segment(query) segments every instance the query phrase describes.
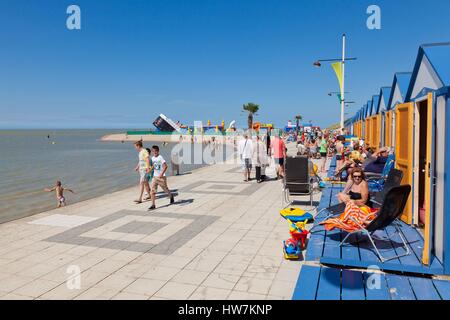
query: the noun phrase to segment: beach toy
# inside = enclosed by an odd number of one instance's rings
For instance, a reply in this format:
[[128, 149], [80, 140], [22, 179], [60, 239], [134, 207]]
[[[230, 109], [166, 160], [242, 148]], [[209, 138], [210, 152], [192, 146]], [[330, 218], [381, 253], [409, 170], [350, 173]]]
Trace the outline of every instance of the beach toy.
[[293, 222], [302, 222], [306, 220], [310, 221], [311, 223], [314, 219], [314, 218], [311, 213], [307, 212], [306, 211], [299, 208], [288, 208], [280, 210], [280, 215], [284, 218]]
[[298, 243], [296, 244], [301, 243], [301, 249], [305, 249], [306, 240], [309, 233], [309, 231], [305, 229], [306, 223], [307, 225], [308, 219], [303, 222], [299, 222], [295, 223], [288, 219], [288, 222], [290, 222], [290, 233], [293, 240], [294, 238], [297, 242]]
[[284, 258], [290, 260], [296, 260], [300, 258], [301, 251], [298, 245], [298, 241], [292, 238], [289, 239], [283, 242], [283, 248]]
[[291, 222], [290, 232], [299, 231], [304, 231], [306, 227], [307, 222], [308, 224], [308, 219], [302, 222], [294, 222], [289, 219], [287, 219], [290, 224]]

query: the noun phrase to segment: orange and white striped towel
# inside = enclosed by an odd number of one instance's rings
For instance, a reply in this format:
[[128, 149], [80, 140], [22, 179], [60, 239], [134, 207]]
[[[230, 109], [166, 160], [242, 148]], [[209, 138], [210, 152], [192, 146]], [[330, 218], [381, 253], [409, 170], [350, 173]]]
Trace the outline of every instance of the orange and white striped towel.
[[[345, 231], [350, 232], [356, 231], [362, 229], [357, 225], [359, 224], [363, 226], [368, 222], [370, 222], [375, 219], [378, 209], [372, 209], [366, 206], [360, 207], [353, 202], [349, 200], [344, 211], [338, 218], [331, 218], [319, 224], [324, 225], [326, 230], [329, 231], [333, 230], [335, 228], [341, 229]], [[358, 223], [358, 224], [351, 220], [350, 217]]]

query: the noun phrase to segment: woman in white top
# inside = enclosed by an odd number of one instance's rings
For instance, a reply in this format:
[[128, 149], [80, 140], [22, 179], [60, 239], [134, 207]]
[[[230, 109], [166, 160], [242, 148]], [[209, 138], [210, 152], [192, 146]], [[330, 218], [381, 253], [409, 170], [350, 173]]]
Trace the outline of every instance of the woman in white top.
[[257, 183], [261, 183], [264, 180], [265, 176], [265, 168], [268, 164], [268, 160], [266, 147], [262, 140], [261, 140], [259, 136], [256, 136], [256, 141], [253, 146], [253, 150], [252, 161], [254, 163], [256, 170], [256, 175]]

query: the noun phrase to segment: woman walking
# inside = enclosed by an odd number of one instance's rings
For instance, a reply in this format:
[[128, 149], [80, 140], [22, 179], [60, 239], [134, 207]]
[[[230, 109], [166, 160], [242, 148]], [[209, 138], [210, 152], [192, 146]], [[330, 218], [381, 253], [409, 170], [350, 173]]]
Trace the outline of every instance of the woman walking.
[[253, 147], [253, 152], [252, 161], [255, 165], [256, 173], [256, 177], [257, 183], [261, 183], [265, 178], [265, 169], [268, 164], [267, 150], [266, 149], [265, 145], [261, 140], [259, 136], [256, 136], [256, 142], [254, 146]]
[[324, 173], [326, 172], [325, 165], [326, 167], [327, 154], [328, 150], [327, 139], [328, 141], [328, 136], [324, 135], [319, 139], [321, 139], [319, 143], [319, 150], [321, 158], [321, 162], [320, 167], [321, 172]]

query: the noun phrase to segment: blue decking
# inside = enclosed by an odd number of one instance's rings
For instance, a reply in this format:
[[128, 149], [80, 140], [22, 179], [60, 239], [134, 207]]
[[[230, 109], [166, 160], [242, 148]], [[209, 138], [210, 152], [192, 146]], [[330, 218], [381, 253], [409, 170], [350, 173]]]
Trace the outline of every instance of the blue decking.
[[295, 300], [450, 300], [450, 282], [425, 278], [392, 274], [376, 273], [348, 270], [337, 268], [330, 268], [322, 266], [312, 266], [306, 265], [302, 267], [292, 299]]
[[[341, 247], [340, 243], [347, 233], [343, 231], [336, 229], [327, 232], [323, 226], [318, 225], [329, 213], [326, 209], [315, 217], [315, 227], [309, 240], [305, 257], [306, 261], [315, 261], [324, 264], [348, 267], [366, 268], [376, 266], [381, 270], [411, 273], [441, 275], [444, 271], [442, 264], [433, 255], [429, 266], [423, 265], [421, 261], [424, 242], [422, 237], [416, 229], [411, 226], [404, 223], [400, 223], [400, 229], [408, 244], [412, 252], [410, 255], [390, 260], [382, 263], [379, 259], [370, 243], [365, 239], [358, 239], [354, 237], [352, 243], [347, 243]], [[387, 258], [395, 256], [404, 252], [399, 234], [395, 233], [395, 229], [392, 225], [383, 230], [375, 232], [374, 236], [376, 244], [383, 256]], [[322, 195], [318, 210], [321, 210], [337, 203], [336, 195], [342, 190], [343, 184], [328, 184]], [[330, 171], [334, 170], [334, 167], [330, 167]]]
[[[430, 275], [436, 275], [443, 274], [443, 268], [440, 262], [433, 257], [430, 266], [422, 266], [421, 259], [423, 244], [423, 239], [416, 229], [402, 222], [400, 228], [411, 250], [410, 255], [381, 263], [368, 241], [354, 242], [342, 246], [338, 246], [346, 233], [337, 229], [328, 232], [319, 224], [330, 212], [324, 210], [315, 217], [315, 227], [308, 242], [305, 258], [306, 264], [302, 267], [292, 299], [297, 300], [450, 300], [450, 281], [431, 279]], [[399, 235], [394, 232], [394, 228], [391, 226], [374, 234], [377, 239], [376, 243], [382, 255], [386, 257], [392, 256], [402, 253], [402, 247]], [[342, 189], [344, 185], [328, 183], [322, 194], [318, 211], [338, 203], [336, 196]], [[328, 174], [330, 177], [335, 168], [334, 160]], [[364, 271], [348, 270], [349, 268], [368, 269]], [[375, 273], [372, 269], [379, 269]]]

